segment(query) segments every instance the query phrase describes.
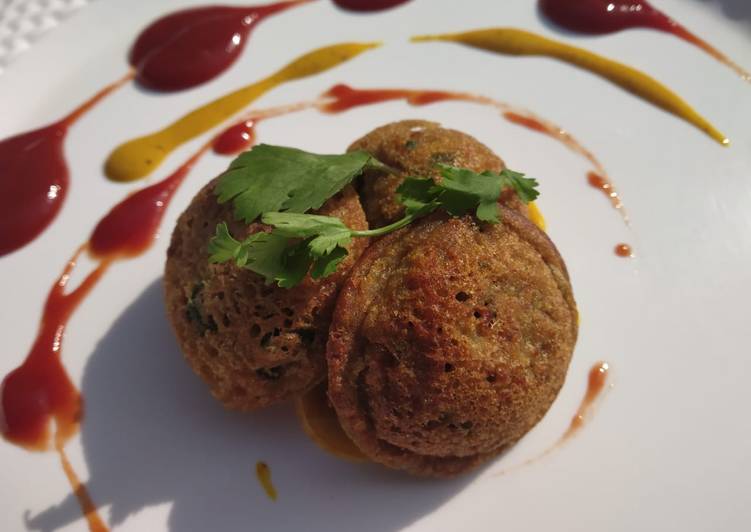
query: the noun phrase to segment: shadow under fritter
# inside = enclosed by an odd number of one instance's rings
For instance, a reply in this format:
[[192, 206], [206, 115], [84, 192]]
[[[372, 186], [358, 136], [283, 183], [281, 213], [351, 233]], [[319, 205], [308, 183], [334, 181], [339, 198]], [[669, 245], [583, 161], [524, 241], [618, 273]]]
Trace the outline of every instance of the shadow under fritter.
[[[439, 508], [472, 481], [473, 475], [449, 481], [418, 480], [371, 464], [351, 464], [324, 453], [306, 438], [290, 407], [276, 407], [251, 415], [227, 412], [211, 398], [204, 384], [193, 374], [183, 360], [164, 314], [161, 279], [154, 280], [118, 318], [88, 360], [81, 385], [87, 408], [81, 434], [89, 478], [87, 485], [91, 495], [113, 527], [124, 522], [128, 517], [150, 506], [170, 503], [169, 531], [241, 530], [289, 530], [367, 532], [399, 530]], [[72, 494], [59, 503], [25, 520], [31, 530], [54, 531], [82, 518], [77, 501]], [[260, 459], [269, 464], [280, 499], [276, 502], [269, 501], [255, 477], [255, 464]]]

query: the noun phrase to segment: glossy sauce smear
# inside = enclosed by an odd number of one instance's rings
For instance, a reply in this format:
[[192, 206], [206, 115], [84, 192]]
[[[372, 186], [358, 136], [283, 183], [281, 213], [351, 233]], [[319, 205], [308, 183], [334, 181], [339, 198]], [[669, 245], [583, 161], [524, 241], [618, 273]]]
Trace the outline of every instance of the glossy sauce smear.
[[139, 84], [152, 90], [163, 91], [181, 90], [198, 85], [214, 78], [231, 66], [243, 51], [250, 32], [262, 20], [295, 5], [305, 3], [298, 1], [289, 1], [260, 6], [233, 7], [227, 6], [208, 6], [182, 10], [165, 16], [152, 23], [141, 32], [131, 49], [128, 59], [130, 64], [136, 71], [136, 79]]
[[109, 156], [105, 164], [105, 172], [107, 177], [115, 181], [131, 181], [145, 177], [158, 167], [166, 156], [179, 146], [229, 119], [258, 98], [270, 90], [284, 83], [318, 74], [335, 67], [351, 59], [364, 52], [377, 47], [381, 43], [342, 43], [317, 49], [299, 57], [273, 74], [254, 83], [247, 85], [214, 100], [188, 113], [159, 131], [127, 141], [116, 148]]
[[751, 81], [751, 74], [732, 61], [720, 51], [644, 0], [539, 0], [540, 11], [552, 21], [562, 27], [575, 32], [590, 34], [604, 34], [616, 32], [631, 28], [648, 28], [672, 34], [699, 48], [720, 62], [731, 68], [744, 80]]
[[65, 117], [47, 126], [10, 137], [0, 141], [0, 213], [0, 256], [13, 252], [35, 239], [58, 215], [69, 190], [69, 172], [63, 149], [64, 141], [70, 127], [101, 100], [134, 77], [139, 84], [156, 91], [173, 91], [195, 86], [212, 79], [227, 69], [242, 52], [250, 32], [257, 23], [290, 7], [305, 3], [310, 0], [298, 0], [259, 6], [235, 7], [202, 7], [179, 11], [162, 17], [145, 28], [138, 36], [130, 51], [129, 61], [134, 70], [119, 80], [105, 87]]
[[519, 56], [545, 56], [565, 62], [592, 72], [660, 108], [684, 120], [697, 128], [722, 145], [729, 145], [729, 139], [698, 113], [678, 95], [664, 85], [653, 78], [634, 68], [593, 53], [587, 50], [550, 39], [534, 33], [514, 28], [493, 28], [448, 34], [413, 36], [413, 42], [442, 41], [453, 42], [501, 54]]
[[69, 172], [63, 149], [65, 139], [70, 127], [97, 103], [133, 77], [129, 75], [104, 88], [65, 117], [47, 126], [11, 137], [0, 141], [0, 238], [0, 256], [10, 253], [24, 246], [41, 234], [58, 215], [68, 193], [69, 185]]

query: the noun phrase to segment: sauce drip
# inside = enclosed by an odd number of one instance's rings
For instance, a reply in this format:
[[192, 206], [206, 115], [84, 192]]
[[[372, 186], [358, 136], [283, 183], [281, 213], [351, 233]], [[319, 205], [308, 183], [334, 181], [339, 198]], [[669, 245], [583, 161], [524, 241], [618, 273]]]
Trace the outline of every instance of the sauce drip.
[[360, 450], [347, 436], [339, 423], [336, 413], [328, 400], [326, 383], [321, 383], [302, 397], [296, 400], [295, 407], [299, 419], [307, 435], [322, 449], [338, 457], [357, 462], [367, 460]]
[[[144, 252], [151, 245], [166, 208], [184, 178], [197, 161], [211, 147], [209, 142], [168, 177], [127, 197], [113, 208], [97, 225], [88, 242], [77, 250], [50, 291], [43, 312], [36, 340], [22, 365], [9, 373], [0, 384], [0, 430], [7, 441], [31, 450], [48, 450], [52, 442], [60, 455], [63, 468], [92, 531], [106, 531], [106, 527], [96, 513], [96, 508], [85, 488], [78, 479], [62, 449], [65, 444], [78, 430], [82, 418], [83, 402], [81, 395], [69, 378], [61, 359], [64, 334], [68, 320], [105, 273], [113, 261], [119, 258], [132, 257]], [[65, 289], [80, 255], [87, 249], [92, 256], [99, 259], [99, 263], [77, 288], [66, 294]], [[55, 434], [51, 434], [50, 427], [54, 422]]]
[[[54, 437], [56, 445], [63, 445], [77, 431], [82, 415], [82, 400], [63, 367], [61, 359], [62, 344], [67, 321], [106, 271], [113, 260], [122, 257], [130, 257], [140, 254], [150, 246], [165, 210], [174, 193], [196, 161], [210, 146], [206, 146], [168, 177], [127, 197], [110, 211], [97, 225], [88, 242], [79, 248], [51, 289], [43, 312], [37, 337], [23, 364], [8, 374], [3, 381], [0, 390], [2, 402], [2, 434], [8, 441], [32, 450], [44, 450], [50, 447], [50, 423], [54, 422], [56, 431]], [[87, 249], [100, 262], [77, 288], [66, 294], [65, 289], [80, 254]]]
[[248, 120], [243, 120], [225, 130], [225, 131], [219, 134], [213, 144], [213, 151], [218, 154], [223, 155], [234, 155], [242, 152], [254, 144], [255, 140], [255, 127], [258, 121], [250, 119]]
[[317, 49], [301, 56], [273, 74], [257, 82], [231, 92], [185, 115], [160, 131], [128, 141], [115, 149], [108, 158], [105, 164], [105, 174], [111, 179], [117, 181], [132, 181], [146, 176], [159, 166], [163, 159], [177, 147], [227, 120], [266, 92], [284, 83], [317, 74], [335, 67], [378, 45], [378, 43], [343, 43]]
[[545, 56], [565, 62], [592, 72], [639, 97], [693, 125], [723, 146], [729, 145], [729, 140], [679, 96], [660, 82], [636, 69], [601, 56], [584, 49], [546, 38], [531, 32], [512, 28], [493, 28], [450, 34], [416, 36], [412, 38], [412, 42], [443, 41], [456, 42], [461, 44], [502, 54], [521, 56]]
[[589, 185], [601, 191], [608, 198], [615, 209], [622, 209], [623, 205], [618, 193], [612, 183], [604, 176], [594, 172], [589, 172], [587, 175], [587, 180]]
[[81, 482], [70, 463], [66, 454], [62, 446], [58, 446], [57, 450], [63, 470], [78, 501], [91, 532], [107, 532], [109, 529], [98, 514], [96, 506], [89, 494], [85, 485]]
[[343, 9], [350, 11], [365, 12], [370, 12], [388, 9], [408, 2], [410, 0], [334, 0], [335, 4]]
[[631, 246], [627, 244], [623, 243], [618, 243], [614, 249], [614, 253], [619, 257], [628, 258], [632, 258], [633, 254]]
[[600, 361], [593, 365], [589, 372], [586, 392], [577, 410], [570, 423], [569, 427], [556, 444], [556, 447], [568, 440], [580, 430], [591, 415], [596, 401], [604, 389], [608, 379], [610, 367], [607, 362]]
[[539, 6], [542, 13], [558, 25], [572, 31], [589, 34], [603, 34], [612, 33], [631, 28], [648, 28], [672, 34], [699, 48], [720, 62], [731, 68], [744, 80], [751, 81], [751, 74], [732, 61], [717, 49], [644, 0], [539, 0]]
[[57, 216], [67, 195], [69, 184], [69, 174], [63, 150], [63, 144], [70, 126], [105, 97], [132, 78], [132, 73], [107, 86], [66, 116], [50, 125], [14, 136], [0, 141], [0, 213], [0, 256], [10, 253], [26, 245], [44, 231]]
[[70, 317], [108, 268], [110, 262], [104, 262], [91, 272], [77, 288], [66, 294], [65, 289], [78, 258], [85, 248], [81, 246], [69, 261], [49, 292], [35, 341], [24, 362], [5, 377], [0, 386], [0, 398], [2, 402], [0, 412], [2, 435], [7, 441], [31, 450], [39, 451], [49, 449], [53, 439], [49, 429], [53, 421], [55, 426], [54, 445], [61, 446], [77, 431], [82, 414], [82, 402], [78, 391], [69, 379], [61, 360], [62, 343], [67, 322]]
[[211, 6], [180, 10], [158, 19], [145, 28], [138, 36], [129, 53], [129, 63], [136, 71], [136, 81], [142, 86], [159, 91], [175, 91], [193, 87], [216, 77], [232, 65], [242, 52], [252, 29], [265, 18], [293, 6], [307, 2], [297, 0], [258, 6], [235, 7], [223, 6]]
[[275, 488], [272, 482], [271, 475], [271, 471], [269, 467], [266, 463], [260, 461], [256, 463], [256, 475], [258, 480], [267, 496], [273, 501], [276, 501], [278, 496]]
[[599, 361], [591, 367], [588, 374], [587, 387], [584, 395], [575, 414], [572, 418], [567, 429], [556, 442], [541, 453], [519, 464], [497, 472], [494, 476], [504, 475], [532, 464], [548, 456], [557, 450], [577, 433], [585, 424], [588, 419], [591, 418], [595, 405], [606, 386], [610, 370], [610, 366], [607, 362]]

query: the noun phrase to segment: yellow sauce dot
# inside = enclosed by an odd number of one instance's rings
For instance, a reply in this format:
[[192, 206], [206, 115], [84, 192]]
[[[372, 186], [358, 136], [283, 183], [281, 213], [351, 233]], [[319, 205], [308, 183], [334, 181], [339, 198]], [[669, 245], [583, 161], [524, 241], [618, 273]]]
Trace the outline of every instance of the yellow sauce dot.
[[269, 498], [275, 502], [277, 499], [277, 492], [271, 480], [271, 471], [269, 467], [266, 463], [259, 461], [256, 465], [256, 475], [260, 484]]
[[297, 414], [307, 435], [320, 447], [324, 450], [341, 458], [357, 462], [365, 461], [366, 458], [345, 433], [340, 425], [335, 412], [328, 402], [325, 384], [321, 384], [296, 401], [295, 405]]
[[380, 43], [342, 43], [317, 49], [301, 56], [277, 72], [255, 83], [240, 88], [196, 109], [164, 128], [151, 134], [133, 139], [118, 146], [109, 156], [105, 164], [105, 173], [108, 178], [115, 181], [131, 181], [145, 177], [160, 165], [163, 160], [177, 147], [227, 120], [264, 94], [277, 86], [290, 81], [318, 74], [341, 64], [364, 52], [380, 45]]
[[544, 217], [534, 201], [527, 205], [528, 211], [528, 216], [531, 221], [540, 229], [545, 232], [546, 228], [546, 223]]
[[460, 33], [416, 36], [410, 39], [414, 42], [439, 41], [450, 41], [502, 54], [513, 55], [546, 56], [571, 64], [597, 74], [622, 88], [695, 126], [723, 146], [729, 146], [729, 140], [679, 96], [657, 80], [634, 68], [593, 53], [587, 50], [547, 38], [531, 32], [512, 28], [491, 28]]

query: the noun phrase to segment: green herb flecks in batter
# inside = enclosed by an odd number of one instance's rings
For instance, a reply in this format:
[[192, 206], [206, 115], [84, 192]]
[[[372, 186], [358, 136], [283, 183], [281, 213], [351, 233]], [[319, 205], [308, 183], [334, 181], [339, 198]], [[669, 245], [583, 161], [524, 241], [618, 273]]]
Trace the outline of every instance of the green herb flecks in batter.
[[[262, 145], [237, 159], [216, 187], [220, 203], [234, 198], [235, 215], [249, 223], [261, 215], [261, 222], [273, 227], [273, 231], [256, 233], [241, 242], [232, 237], [225, 223], [221, 223], [209, 245], [210, 261], [216, 263], [232, 261], [263, 276], [268, 283], [276, 282], [280, 287], [289, 288], [299, 284], [308, 272], [315, 280], [332, 274], [347, 255], [346, 247], [353, 238], [376, 237], [395, 231], [440, 208], [453, 216], [460, 216], [471, 212], [481, 221], [493, 224], [500, 222], [499, 197], [504, 190], [511, 189], [527, 204], [538, 196], [537, 181], [507, 169], [497, 173], [487, 171], [482, 173], [440, 164], [442, 179], [439, 184], [431, 178], [407, 177], [397, 190], [397, 198], [405, 207], [405, 217], [384, 227], [367, 230], [351, 230], [339, 218], [303, 213], [308, 210], [317, 208], [368, 167], [384, 169], [389, 168], [362, 151], [342, 156], [318, 155], [281, 147]], [[256, 157], [250, 157], [260, 147], [262, 152]]]

